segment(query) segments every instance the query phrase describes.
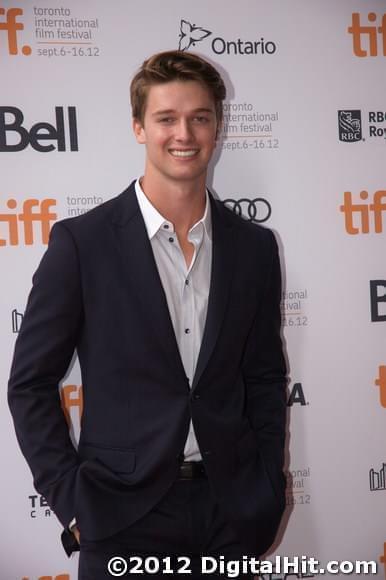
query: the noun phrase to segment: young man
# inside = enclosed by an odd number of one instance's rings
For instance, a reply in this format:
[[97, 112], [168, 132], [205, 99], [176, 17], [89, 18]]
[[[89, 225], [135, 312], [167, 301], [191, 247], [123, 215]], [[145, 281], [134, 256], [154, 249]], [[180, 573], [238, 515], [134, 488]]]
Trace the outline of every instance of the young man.
[[[280, 271], [276, 242], [270, 231], [239, 218], [212, 197], [206, 188], [207, 170], [221, 126], [225, 88], [219, 73], [206, 61], [191, 53], [174, 51], [157, 54], [145, 61], [130, 85], [136, 141], [146, 146], [145, 174], [120, 195], [84, 215], [57, 223], [52, 229], [49, 247], [36, 273], [15, 352], [9, 387], [9, 401], [22, 450], [32, 470], [37, 490], [44, 495], [65, 528], [62, 539], [68, 552], [76, 548], [75, 534], [81, 545], [79, 580], [109, 579], [108, 562], [113, 555], [128, 558], [135, 554], [158, 557], [160, 577], [169, 565], [168, 557], [186, 556], [187, 561], [170, 560], [175, 573], [186, 564], [191, 577], [201, 577], [202, 556], [230, 559], [262, 555], [272, 543], [284, 508], [285, 367], [280, 336]], [[58, 387], [76, 348], [82, 372], [84, 410], [78, 451], [73, 448], [60, 404]]]

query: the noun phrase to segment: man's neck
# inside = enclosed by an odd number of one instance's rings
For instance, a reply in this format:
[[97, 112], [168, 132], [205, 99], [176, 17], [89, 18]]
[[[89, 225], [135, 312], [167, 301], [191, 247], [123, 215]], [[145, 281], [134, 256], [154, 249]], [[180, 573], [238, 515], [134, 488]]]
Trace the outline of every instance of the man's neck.
[[169, 181], [165, 183], [160, 182], [158, 179], [156, 184], [149, 178], [145, 175], [141, 180], [141, 187], [145, 194], [152, 204], [164, 218], [173, 223], [175, 230], [183, 236], [187, 235], [188, 230], [203, 217], [205, 209], [206, 199], [206, 193], [205, 180], [203, 179], [198, 182], [174, 183]]

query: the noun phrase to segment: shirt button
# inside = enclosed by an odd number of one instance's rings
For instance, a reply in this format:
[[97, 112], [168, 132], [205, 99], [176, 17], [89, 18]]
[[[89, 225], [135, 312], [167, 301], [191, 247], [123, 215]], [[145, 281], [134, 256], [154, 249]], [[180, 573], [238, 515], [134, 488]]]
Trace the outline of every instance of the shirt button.
[[169, 229], [169, 225], [168, 224], [164, 224], [163, 228], [164, 226], [164, 229]]
[[169, 242], [172, 242], [170, 243], [174, 242], [174, 238], [173, 237], [169, 237]]
[[185, 334], [189, 334], [190, 333], [190, 329], [188, 328], [185, 329]]
[[185, 281], [185, 285], [189, 285], [190, 281], [189, 283], [189, 279], [186, 279]]

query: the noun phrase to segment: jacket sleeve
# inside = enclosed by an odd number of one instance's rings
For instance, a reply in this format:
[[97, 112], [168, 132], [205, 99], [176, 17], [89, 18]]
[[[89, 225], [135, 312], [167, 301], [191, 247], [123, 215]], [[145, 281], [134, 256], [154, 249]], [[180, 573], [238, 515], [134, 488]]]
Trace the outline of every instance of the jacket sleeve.
[[33, 278], [33, 283], [19, 335], [16, 342], [8, 389], [8, 399], [19, 444], [32, 472], [36, 489], [44, 496], [65, 528], [75, 514], [74, 496], [75, 478], [78, 465], [78, 457], [69, 435], [68, 427], [61, 406], [59, 383], [65, 374], [73, 356], [81, 326], [82, 314], [81, 286], [77, 250], [71, 234], [63, 224], [57, 222], [52, 229], [48, 248]]
[[247, 396], [247, 412], [250, 423], [256, 433], [259, 449], [262, 455], [268, 473], [279, 496], [284, 499], [285, 482], [283, 472], [286, 426], [286, 387], [287, 383], [286, 374], [286, 368], [281, 337], [281, 275], [277, 244], [273, 234], [268, 229], [269, 239], [269, 262], [264, 295], [247, 342], [243, 363], [243, 373]]

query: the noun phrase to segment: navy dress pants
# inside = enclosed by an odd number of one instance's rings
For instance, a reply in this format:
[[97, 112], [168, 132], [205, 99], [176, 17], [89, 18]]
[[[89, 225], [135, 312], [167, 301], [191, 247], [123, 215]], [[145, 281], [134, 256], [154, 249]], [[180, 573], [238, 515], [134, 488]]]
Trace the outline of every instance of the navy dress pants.
[[[148, 578], [160, 579], [177, 578], [189, 580], [236, 577], [234, 573], [239, 562], [248, 557], [240, 544], [233, 530], [220, 510], [212, 495], [206, 478], [178, 479], [162, 499], [150, 512], [130, 526], [113, 536], [97, 542], [90, 542], [83, 539], [81, 534], [78, 580], [111, 580], [115, 578], [131, 579]], [[242, 577], [253, 578], [249, 574]]]

